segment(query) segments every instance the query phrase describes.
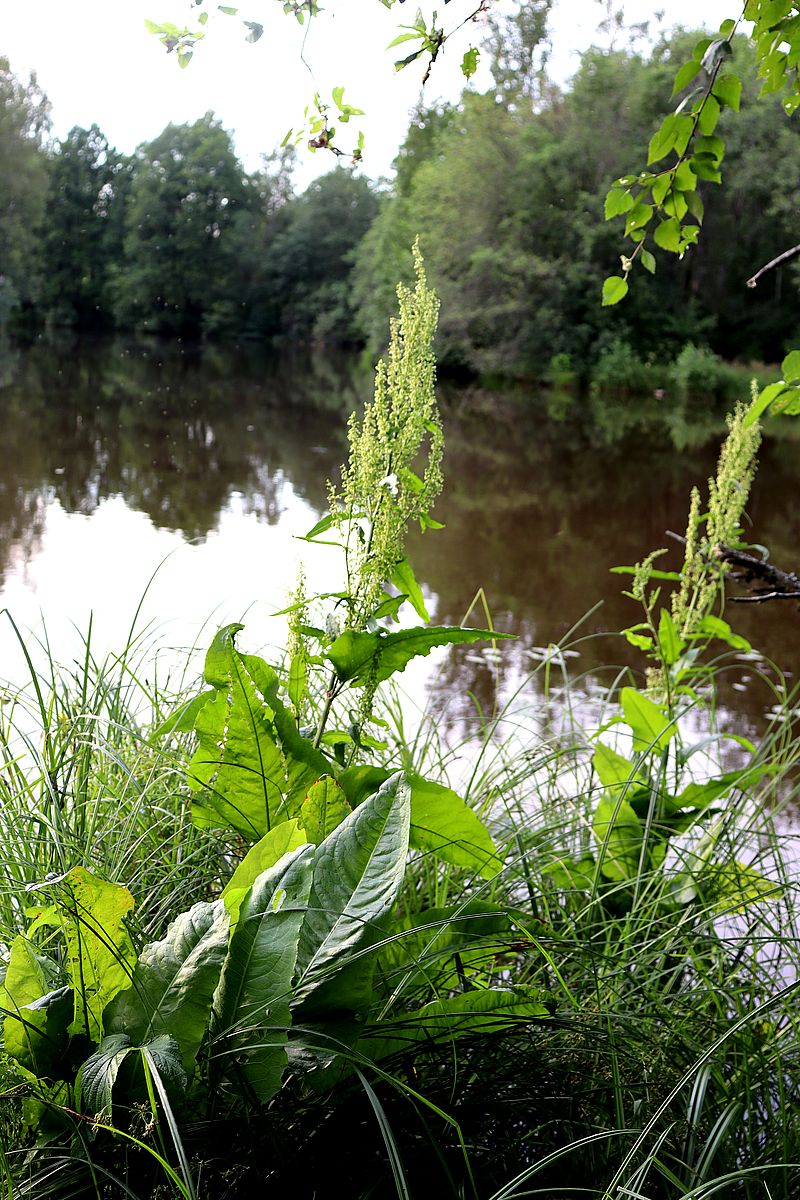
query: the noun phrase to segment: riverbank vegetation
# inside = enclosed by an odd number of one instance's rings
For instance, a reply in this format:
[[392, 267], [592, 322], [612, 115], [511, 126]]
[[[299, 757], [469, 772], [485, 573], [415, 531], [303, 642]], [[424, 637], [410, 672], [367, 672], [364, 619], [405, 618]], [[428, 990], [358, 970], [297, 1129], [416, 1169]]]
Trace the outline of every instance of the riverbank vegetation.
[[558, 378], [566, 364], [572, 378], [607, 384], [616, 369], [620, 389], [632, 387], [626, 357], [637, 365], [636, 389], [693, 387], [702, 396], [710, 374], [716, 391], [730, 403], [732, 389], [709, 355], [759, 362], [780, 361], [796, 333], [796, 262], [776, 271], [755, 292], [744, 283], [780, 247], [793, 243], [792, 181], [800, 168], [798, 141], [776, 95], [751, 103], [758, 89], [754, 56], [745, 40], [735, 43], [736, 70], [745, 83], [742, 114], [723, 113], [719, 127], [727, 142], [724, 189], [701, 181], [699, 195], [713, 191], [700, 244], [685, 261], [662, 262], [656, 275], [641, 278], [634, 303], [609, 311], [596, 305], [601, 283], [618, 257], [617, 230], [602, 220], [608, 182], [628, 169], [668, 108], [672, 78], [697, 38], [680, 32], [631, 49], [595, 48], [586, 51], [570, 84], [560, 88], [547, 76], [541, 11], [526, 23], [526, 9], [497, 24], [483, 53], [493, 61], [494, 85], [482, 94], [468, 88], [458, 104], [415, 110], [390, 183], [372, 184], [359, 171], [338, 167], [297, 194], [292, 181], [293, 150], [274, 150], [256, 173], [243, 170], [229, 135], [211, 113], [190, 125], [172, 126], [128, 157], [113, 150], [99, 128], [75, 129], [60, 143], [48, 139], [48, 103], [38, 85], [17, 80], [5, 61], [0, 72], [3, 96], [0, 244], [5, 247], [0, 322], [23, 330], [63, 324], [79, 330], [142, 330], [171, 336], [365, 344], [372, 356], [382, 350], [396, 282], [412, 278], [408, 247], [418, 232], [443, 308], [436, 353], [443, 368], [487, 375]]
[[[98, 662], [90, 641], [72, 669], [31, 665], [29, 686], [6, 693], [3, 713], [1, 938], [4, 952], [0, 1173], [14, 1197], [212, 1197], [265, 1184], [309, 1199], [336, 1182], [349, 1195], [505, 1197], [560, 1194], [601, 1198], [793, 1195], [800, 1177], [800, 1126], [794, 1101], [798, 1082], [796, 860], [783, 817], [796, 796], [797, 744], [790, 735], [793, 692], [773, 683], [778, 716], [760, 745], [719, 735], [714, 722], [714, 680], [750, 648], [720, 615], [722, 576], [714, 545], [737, 543], [760, 433], [752, 410], [737, 410], [706, 502], [693, 497], [681, 573], [660, 573], [654, 555], [632, 569], [630, 591], [644, 618], [625, 631], [644, 668], [618, 678], [587, 729], [564, 703], [560, 723], [533, 737], [534, 715], [512, 701], [502, 713], [484, 713], [469, 752], [442, 742], [428, 719], [415, 732], [385, 689], [412, 658], [445, 645], [503, 643], [495, 631], [432, 625], [403, 544], [410, 520], [442, 538], [431, 510], [441, 485], [441, 434], [433, 392], [435, 303], [418, 264], [415, 290], [400, 289], [400, 316], [370, 404], [350, 425], [348, 461], [309, 540], [339, 544], [344, 570], [323, 596], [308, 596], [302, 579], [286, 610], [290, 631], [285, 655], [270, 663], [240, 649], [241, 627], [220, 629], [204, 658], [202, 685], [162, 679], [147, 646]], [[563, 649], [551, 646], [539, 666], [545, 695], [562, 685]]]

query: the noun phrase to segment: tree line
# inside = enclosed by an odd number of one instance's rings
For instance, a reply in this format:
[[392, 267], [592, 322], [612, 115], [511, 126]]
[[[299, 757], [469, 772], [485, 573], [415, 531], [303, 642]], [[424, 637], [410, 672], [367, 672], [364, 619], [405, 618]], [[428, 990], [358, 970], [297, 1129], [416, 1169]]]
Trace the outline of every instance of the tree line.
[[603, 198], [611, 181], [628, 170], [669, 105], [672, 77], [697, 35], [679, 32], [647, 49], [593, 48], [584, 53], [569, 87], [559, 88], [548, 78], [536, 53], [544, 28], [524, 5], [503, 26], [493, 26], [494, 85], [484, 94], [467, 88], [457, 104], [418, 108], [412, 115], [391, 183], [372, 184], [360, 173], [339, 165], [298, 194], [292, 182], [293, 150], [275, 150], [254, 173], [243, 170], [229, 134], [211, 112], [192, 124], [172, 125], [130, 155], [118, 154], [98, 127], [74, 128], [60, 143], [49, 139], [49, 105], [36, 80], [17, 80], [7, 60], [0, 61], [0, 325], [26, 330], [62, 324], [80, 331], [136, 330], [171, 336], [359, 344], [380, 350], [397, 282], [411, 276], [410, 245], [419, 233], [430, 276], [443, 302], [437, 354], [444, 367], [491, 375], [539, 375], [555, 364], [580, 371], [622, 345], [642, 362], [673, 360], [688, 342], [707, 347], [726, 358], [778, 360], [797, 333], [798, 264], [789, 262], [754, 291], [744, 285], [756, 269], [793, 242], [800, 174], [800, 137], [775, 96], [747, 106], [758, 89], [749, 45], [736, 45], [737, 70], [745, 82], [744, 112], [726, 128], [725, 187], [702, 183], [706, 212], [702, 242], [679, 262], [663, 262], [637, 285], [635, 301], [610, 312], [597, 303], [602, 280], [619, 260], [618, 230], [603, 222]]

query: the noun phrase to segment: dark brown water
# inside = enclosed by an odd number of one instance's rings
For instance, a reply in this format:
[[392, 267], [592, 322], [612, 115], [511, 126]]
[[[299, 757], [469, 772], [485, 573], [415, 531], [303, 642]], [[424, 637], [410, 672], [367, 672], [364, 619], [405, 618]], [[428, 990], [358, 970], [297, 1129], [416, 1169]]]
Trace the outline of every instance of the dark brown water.
[[[123, 644], [149, 577], [160, 566], [139, 621], [153, 621], [176, 646], [208, 641], [209, 627], [246, 614], [249, 648], [279, 637], [268, 615], [286, 601], [302, 546], [293, 536], [307, 531], [326, 507], [325, 485], [346, 453], [345, 417], [371, 390], [370, 372], [318, 349], [271, 360], [252, 347], [204, 349], [150, 342], [88, 345], [63, 338], [20, 349], [0, 346], [0, 423], [3, 453], [0, 480], [0, 601], [22, 626], [47, 629], [57, 651], [69, 658], [69, 639], [94, 610], [95, 635], [110, 646]], [[587, 695], [596, 682], [611, 682], [619, 665], [641, 671], [644, 660], [616, 631], [640, 618], [612, 565], [633, 563], [657, 546], [671, 546], [670, 561], [677, 566], [681, 553], [665, 532], [684, 529], [690, 488], [714, 472], [724, 415], [696, 401], [676, 411], [665, 401], [548, 395], [531, 388], [502, 393], [445, 385], [441, 389], [446, 429], [446, 489], [436, 512], [446, 530], [412, 538], [411, 557], [438, 622], [460, 621], [482, 587], [495, 626], [520, 636], [494, 663], [489, 653], [449, 653], [409, 679], [411, 687], [491, 706], [497, 681], [503, 696], [519, 684], [550, 643], [562, 640], [591, 611], [572, 636], [571, 671], [584, 677]], [[768, 546], [774, 563], [793, 570], [800, 559], [800, 516], [796, 507], [800, 428], [766, 440], [749, 509], [752, 541]], [[793, 679], [800, 668], [800, 614], [795, 604], [730, 606], [726, 615], [760, 653]], [[733, 662], [721, 679], [723, 724], [748, 735], [760, 729], [775, 699], [761, 675], [775, 679], [772, 669], [755, 660]], [[307, 558], [312, 585], [325, 590], [328, 564]], [[14, 652], [5, 646], [3, 675], [14, 675]], [[470, 622], [484, 623], [483, 609], [475, 607]]]

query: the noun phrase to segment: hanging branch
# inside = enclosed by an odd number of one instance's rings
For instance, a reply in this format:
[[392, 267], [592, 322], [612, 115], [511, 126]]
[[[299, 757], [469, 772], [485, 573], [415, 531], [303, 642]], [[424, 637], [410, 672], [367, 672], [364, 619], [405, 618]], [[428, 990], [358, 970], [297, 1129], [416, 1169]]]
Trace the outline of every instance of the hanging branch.
[[718, 561], [735, 568], [730, 577], [737, 583], [750, 588], [751, 595], [731, 598], [733, 603], [761, 603], [773, 600], [800, 600], [800, 576], [792, 572], [784, 572], [770, 563], [738, 550], [718, 543], [713, 552]]
[[756, 287], [759, 279], [764, 274], [799, 254], [800, 254], [800, 243], [782, 253], [767, 263], [750, 278], [746, 282], [746, 286], [751, 289]]

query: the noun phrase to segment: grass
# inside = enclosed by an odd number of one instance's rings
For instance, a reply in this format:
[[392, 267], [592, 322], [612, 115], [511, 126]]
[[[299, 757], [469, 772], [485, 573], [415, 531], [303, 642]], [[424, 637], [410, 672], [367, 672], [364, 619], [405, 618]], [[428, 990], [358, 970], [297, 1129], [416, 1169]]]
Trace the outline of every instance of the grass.
[[[170, 1123], [153, 1092], [151, 1112], [114, 1113], [120, 1133], [106, 1139], [67, 1113], [72, 1132], [27, 1162], [32, 1133], [22, 1120], [27, 1081], [0, 1060], [0, 1178], [10, 1196], [196, 1196], [201, 1200], [262, 1188], [302, 1198], [328, 1194], [331, 1178], [347, 1196], [565, 1197], [597, 1200], [796, 1196], [800, 1187], [797, 846], [795, 827], [785, 817], [796, 797], [799, 746], [778, 714], [757, 752], [770, 769], [756, 790], [732, 791], [713, 820], [715, 870], [743, 862], [771, 880], [771, 892], [749, 902], [741, 890], [721, 901], [706, 872], [689, 901], [676, 901], [682, 872], [697, 861], [696, 838], [676, 839], [665, 869], [641, 868], [633, 882], [566, 880], [556, 867], [592, 849], [591, 814], [599, 793], [590, 765], [591, 738], [571, 706], [564, 657], [551, 654], [501, 713], [485, 718], [465, 790], [469, 801], [487, 815], [507, 852], [502, 874], [488, 884], [419, 855], [409, 869], [395, 928], [385, 938], [377, 1036], [402, 1036], [402, 1014], [440, 993], [490, 987], [532, 989], [548, 1000], [545, 1016], [482, 1020], [450, 1042], [401, 1044], [379, 1067], [356, 1056], [339, 1077], [294, 1070], [264, 1112], [222, 1096], [211, 1114], [184, 1108]], [[241, 851], [234, 838], [193, 828], [187, 799], [185, 746], [151, 736], [177, 697], [143, 681], [154, 648], [144, 642], [99, 662], [87, 636], [80, 662], [63, 671], [45, 654], [45, 674], [33, 670], [28, 687], [7, 692], [2, 725], [0, 942], [7, 946], [20, 930], [39, 883], [80, 863], [129, 888], [137, 898], [135, 941], [159, 936], [174, 914], [219, 891]], [[397, 706], [390, 706], [396, 759], [443, 781], [463, 752], [440, 744], [434, 720], [407, 732]], [[540, 713], [560, 689], [561, 725], [543, 735]], [[512, 931], [492, 927], [487, 911], [516, 913]], [[703, 770], [709, 771], [722, 743], [712, 739]], [[781, 713], [797, 704], [792, 694], [782, 697]]]

